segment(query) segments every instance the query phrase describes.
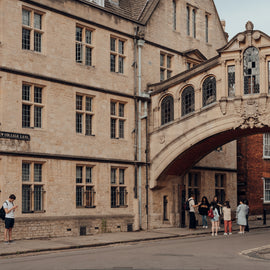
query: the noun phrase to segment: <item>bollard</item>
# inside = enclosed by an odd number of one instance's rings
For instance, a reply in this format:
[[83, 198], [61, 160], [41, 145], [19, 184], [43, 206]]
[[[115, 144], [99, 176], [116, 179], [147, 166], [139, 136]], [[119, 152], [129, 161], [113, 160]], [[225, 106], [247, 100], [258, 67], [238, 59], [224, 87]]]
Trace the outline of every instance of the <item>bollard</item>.
[[263, 225], [266, 225], [266, 209], [264, 209], [263, 212]]

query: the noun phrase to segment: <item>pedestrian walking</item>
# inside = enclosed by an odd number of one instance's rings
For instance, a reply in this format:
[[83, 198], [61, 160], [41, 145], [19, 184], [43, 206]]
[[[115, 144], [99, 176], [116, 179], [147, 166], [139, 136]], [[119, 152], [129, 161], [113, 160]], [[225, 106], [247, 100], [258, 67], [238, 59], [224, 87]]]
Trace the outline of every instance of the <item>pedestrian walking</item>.
[[213, 217], [211, 218], [212, 228], [212, 236], [216, 236], [218, 235], [219, 223], [219, 216], [220, 216], [218, 211], [217, 204], [213, 202], [212, 201], [210, 209], [213, 211]]
[[210, 205], [206, 196], [203, 196], [201, 202], [199, 203], [199, 207], [198, 209], [199, 213], [202, 217], [202, 222], [203, 228], [208, 228], [207, 219], [208, 211], [210, 207]]
[[247, 225], [247, 220], [246, 216], [248, 215], [249, 208], [245, 203], [244, 205], [243, 200], [240, 200], [240, 202], [238, 206], [236, 211], [237, 223], [239, 225], [240, 229], [239, 233], [242, 234], [244, 234], [244, 230], [246, 225]]
[[194, 208], [199, 206], [197, 205], [195, 205], [195, 198], [193, 192], [190, 196], [189, 201], [188, 199], [189, 203], [189, 216], [190, 220], [189, 225], [189, 229], [196, 229], [196, 225], [195, 210]]
[[17, 197], [13, 194], [12, 193], [9, 197], [9, 199], [4, 202], [3, 207], [5, 211], [6, 215], [5, 218], [5, 222], [4, 239], [5, 243], [8, 243], [13, 242], [12, 237], [12, 230], [14, 226], [15, 214], [14, 216], [15, 209], [19, 206], [14, 206], [14, 202], [16, 198]]
[[247, 224], [245, 227], [245, 231], [244, 229], [245, 232], [249, 232], [249, 226], [248, 221], [249, 211], [248, 200], [244, 200], [244, 202], [242, 202], [248, 206], [248, 211], [246, 216]]
[[[225, 229], [224, 235], [229, 235], [227, 234], [231, 235], [232, 233], [232, 227], [231, 212], [231, 208], [229, 202], [230, 201], [225, 201], [224, 205], [222, 209], [224, 221], [224, 231]], [[229, 228], [229, 232], [228, 230]]]

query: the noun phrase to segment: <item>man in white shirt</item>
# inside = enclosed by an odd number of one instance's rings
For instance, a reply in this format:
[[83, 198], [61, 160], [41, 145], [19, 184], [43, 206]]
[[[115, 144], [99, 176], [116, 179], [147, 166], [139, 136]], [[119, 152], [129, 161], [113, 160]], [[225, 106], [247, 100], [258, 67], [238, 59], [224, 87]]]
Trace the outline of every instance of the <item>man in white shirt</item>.
[[195, 205], [195, 199], [194, 201], [195, 197], [193, 193], [192, 192], [191, 196], [188, 201], [189, 201], [189, 209], [190, 207], [189, 214], [190, 220], [189, 225], [189, 229], [196, 229], [196, 225], [195, 210], [194, 208], [199, 206], [197, 205]]
[[9, 243], [12, 242], [12, 231], [14, 224], [14, 215], [15, 209], [19, 206], [14, 206], [14, 204], [13, 203], [16, 198], [17, 197], [13, 194], [12, 193], [9, 197], [9, 199], [4, 202], [3, 207], [5, 211], [6, 214], [5, 219], [5, 225], [4, 238], [5, 243]]

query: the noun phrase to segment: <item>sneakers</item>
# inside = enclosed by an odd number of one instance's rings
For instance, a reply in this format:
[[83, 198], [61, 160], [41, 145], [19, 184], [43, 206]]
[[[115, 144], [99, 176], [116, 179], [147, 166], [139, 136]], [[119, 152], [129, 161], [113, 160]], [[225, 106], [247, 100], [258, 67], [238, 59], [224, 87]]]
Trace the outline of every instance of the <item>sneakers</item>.
[[216, 236], [219, 234], [215, 233], [215, 237]]
[[208, 227], [209, 226], [205, 226], [206, 230]]
[[216, 234], [212, 233], [212, 237], [213, 236]]
[[228, 233], [224, 233], [224, 235], [228, 235]]
[[231, 231], [229, 234], [230, 235], [232, 235]]

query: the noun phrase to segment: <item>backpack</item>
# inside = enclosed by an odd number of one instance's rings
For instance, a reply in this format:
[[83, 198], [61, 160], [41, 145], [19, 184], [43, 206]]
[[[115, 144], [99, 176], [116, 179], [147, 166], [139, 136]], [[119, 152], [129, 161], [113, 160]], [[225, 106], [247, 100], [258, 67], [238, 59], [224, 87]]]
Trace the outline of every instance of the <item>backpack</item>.
[[190, 210], [189, 201], [188, 199], [185, 203], [185, 210], [188, 211]]
[[[2, 206], [0, 210], [0, 218], [3, 220], [5, 220], [5, 217], [6, 213], [3, 206]], [[8, 205], [6, 201], [4, 202]]]

